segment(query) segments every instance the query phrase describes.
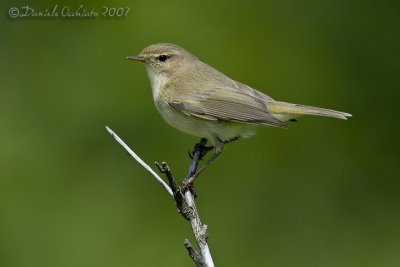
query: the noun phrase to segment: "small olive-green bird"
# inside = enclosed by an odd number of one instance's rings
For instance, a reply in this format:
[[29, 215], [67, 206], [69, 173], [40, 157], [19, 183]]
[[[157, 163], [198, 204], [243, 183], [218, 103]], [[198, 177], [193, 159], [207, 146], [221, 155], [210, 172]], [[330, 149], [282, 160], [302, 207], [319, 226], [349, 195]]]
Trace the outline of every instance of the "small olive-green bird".
[[224, 143], [243, 137], [248, 137], [254, 134], [256, 125], [265, 125], [286, 128], [286, 121], [294, 120], [298, 117], [304, 115], [311, 115], [331, 117], [341, 119], [347, 119], [351, 114], [328, 109], [278, 101], [246, 85], [232, 79], [205, 63], [178, 45], [165, 43], [149, 45], [138, 56], [131, 56], [127, 58], [144, 63], [147, 71], [151, 86], [155, 105], [162, 117], [172, 126], [188, 134], [209, 139], [212, 143], [215, 149], [213, 156], [190, 178], [190, 183], [223, 151]]

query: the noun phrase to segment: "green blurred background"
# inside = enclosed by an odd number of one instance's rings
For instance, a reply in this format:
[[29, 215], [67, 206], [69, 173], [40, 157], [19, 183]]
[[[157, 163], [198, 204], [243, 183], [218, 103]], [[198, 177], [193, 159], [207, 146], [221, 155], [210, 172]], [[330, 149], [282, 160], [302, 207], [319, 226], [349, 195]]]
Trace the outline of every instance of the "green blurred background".
[[400, 202], [398, 125], [399, 75], [400, 19], [398, 1], [216, 1], [101, 1], [37, 1], [28, 5], [37, 10], [49, 9], [56, 5], [101, 10], [103, 6], [132, 8], [126, 17], [74, 19], [70, 18], [9, 18], [9, 8], [26, 6], [27, 1], [2, 1], [0, 80], [0, 267], [89, 266], [194, 266], [182, 245], [185, 238], [193, 240], [189, 226], [175, 210], [174, 204], [162, 188], [106, 133], [104, 125], [111, 126], [147, 163], [167, 160], [178, 178], [185, 175], [189, 161], [187, 154], [197, 140], [168, 126], [154, 108], [148, 80], [143, 66], [126, 60], [126, 56], [137, 54], [147, 45], [158, 42], [171, 42], [179, 44], [222, 72], [279, 100], [325, 107], [352, 113], [354, 117], [348, 121], [311, 117], [302, 118], [288, 129], [261, 128], [255, 138], [235, 142], [227, 146], [222, 157], [202, 175], [197, 183], [198, 205], [204, 223], [209, 225], [211, 250], [217, 266], [385, 266], [400, 266]]

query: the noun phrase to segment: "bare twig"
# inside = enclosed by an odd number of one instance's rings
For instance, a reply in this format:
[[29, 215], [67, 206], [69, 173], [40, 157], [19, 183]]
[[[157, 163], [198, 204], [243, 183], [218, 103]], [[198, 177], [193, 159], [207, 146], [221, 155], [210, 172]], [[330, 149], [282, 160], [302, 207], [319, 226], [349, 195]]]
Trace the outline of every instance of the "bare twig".
[[[200, 250], [200, 253], [196, 251], [190, 243], [186, 240], [185, 245], [191, 257], [197, 266], [206, 267], [213, 267], [214, 265], [208, 245], [207, 241], [208, 235], [207, 225], [202, 224], [200, 218], [195, 202], [195, 198], [193, 192], [193, 188], [185, 186], [185, 178], [182, 182], [183, 186], [181, 188], [177, 186], [170, 169], [167, 164], [163, 161], [162, 165], [158, 165], [161, 172], [166, 175], [174, 192], [174, 199], [175, 199], [178, 212], [190, 223], [197, 243]], [[192, 161], [189, 168], [188, 175], [189, 178], [195, 173], [199, 162], [211, 148], [205, 146], [207, 141], [207, 140], [203, 138], [195, 146], [192, 155]]]
[[201, 267], [207, 266], [203, 259], [202, 255], [197, 252], [190, 243], [186, 238], [184, 244], [189, 253], [189, 255], [192, 259], [195, 262], [196, 266]]
[[158, 162], [155, 162], [156, 165], [161, 173], [165, 174], [170, 184], [170, 186], [172, 190], [174, 193], [179, 190], [179, 188], [176, 183], [176, 182], [173, 177], [171, 170], [166, 162], [162, 162], [160, 165]]
[[[194, 196], [190, 187], [183, 186], [182, 188], [178, 186], [167, 163], [162, 161], [162, 164], [155, 163], [160, 171], [165, 174], [171, 186], [169, 186], [144, 162], [109, 128], [106, 126], [107, 130], [120, 145], [138, 162], [149, 172], [153, 175], [153, 176], [175, 200], [178, 211], [182, 216], [190, 222], [196, 241], [200, 250], [200, 253], [195, 250], [188, 240], [185, 240], [184, 244], [195, 264], [199, 267], [214, 267], [214, 265], [207, 242], [208, 235], [207, 226], [202, 224], [195, 204]], [[205, 147], [207, 140], [203, 138], [194, 148], [192, 161], [190, 165], [188, 177], [191, 177], [196, 171], [198, 164], [201, 159], [210, 149], [210, 148]]]
[[[213, 267], [214, 265], [208, 245], [207, 241], [208, 235], [208, 226], [202, 224], [195, 204], [194, 197], [191, 191], [187, 190], [184, 195], [183, 208], [182, 206], [181, 214], [186, 218], [187, 218], [191, 225], [195, 238], [200, 250], [200, 253], [202, 257], [202, 261], [195, 261], [198, 259], [193, 257], [192, 258], [198, 266]], [[191, 255], [191, 252], [186, 245], [186, 247]]]
[[[192, 257], [192, 258], [199, 267], [201, 263], [205, 263], [204, 267], [205, 266], [209, 267], [214, 265], [208, 245], [207, 241], [208, 235], [207, 225], [202, 225], [195, 203], [194, 196], [192, 192], [189, 187], [184, 193], [184, 202], [187, 206], [188, 209], [182, 209], [182, 213], [186, 212], [187, 213], [183, 216], [188, 218], [195, 236], [196, 241], [199, 247], [201, 256], [203, 257], [202, 261], [196, 261], [196, 258]], [[189, 167], [188, 174], [187, 178], [182, 182], [185, 183], [186, 179], [192, 177], [193, 174], [196, 173], [197, 167], [199, 162], [205, 155], [210, 149], [205, 146], [207, 141], [205, 138], [202, 138], [199, 143], [196, 144], [194, 148], [192, 161]], [[191, 253], [190, 249], [186, 246], [190, 254]]]
[[131, 157], [132, 157], [150, 173], [163, 187], [173, 198], [173, 193], [170, 187], [163, 181], [161, 177], [150, 168], [142, 159], [138, 156], [120, 139], [118, 135], [113, 132], [110, 128], [106, 126], [107, 131], [111, 134], [114, 139], [126, 150]]

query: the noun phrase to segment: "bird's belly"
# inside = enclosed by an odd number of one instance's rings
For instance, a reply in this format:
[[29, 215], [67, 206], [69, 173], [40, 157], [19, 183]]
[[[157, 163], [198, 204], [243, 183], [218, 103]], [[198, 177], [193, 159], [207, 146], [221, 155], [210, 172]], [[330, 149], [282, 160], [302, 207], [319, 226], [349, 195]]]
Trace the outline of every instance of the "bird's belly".
[[255, 134], [254, 126], [247, 124], [234, 122], [220, 121], [214, 121], [187, 115], [174, 109], [167, 104], [156, 103], [156, 106], [159, 112], [166, 122], [175, 128], [190, 135], [207, 138], [214, 142], [218, 139], [222, 141], [228, 141], [238, 137], [248, 137]]

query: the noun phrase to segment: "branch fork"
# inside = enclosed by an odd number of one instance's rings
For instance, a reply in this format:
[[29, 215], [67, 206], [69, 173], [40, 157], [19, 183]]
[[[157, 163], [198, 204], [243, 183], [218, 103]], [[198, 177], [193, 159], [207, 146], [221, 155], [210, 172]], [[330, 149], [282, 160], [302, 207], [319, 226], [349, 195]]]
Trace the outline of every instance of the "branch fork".
[[192, 161], [190, 165], [187, 178], [182, 180], [181, 186], [178, 185], [173, 176], [170, 168], [166, 162], [159, 163], [155, 163], [159, 171], [165, 175], [168, 181], [169, 185], [160, 177], [135, 153], [108, 127], [106, 126], [107, 130], [112, 136], [128, 153], [132, 157], [150, 173], [162, 186], [174, 200], [176, 204], [178, 212], [190, 223], [199, 249], [199, 251], [196, 250], [187, 239], [184, 241], [184, 245], [193, 261], [197, 267], [214, 267], [214, 265], [208, 245], [207, 241], [208, 237], [208, 226], [201, 223], [200, 217], [195, 202], [195, 191], [192, 183], [188, 183], [188, 181], [196, 172], [199, 161], [211, 150], [210, 147], [205, 147], [207, 140], [203, 138], [196, 144], [192, 153]]

